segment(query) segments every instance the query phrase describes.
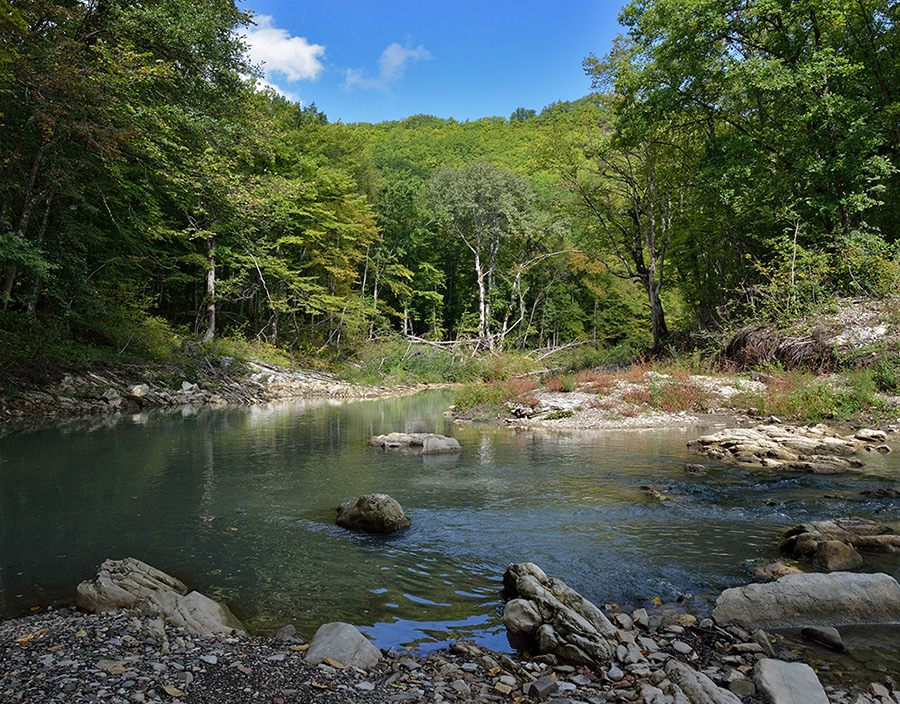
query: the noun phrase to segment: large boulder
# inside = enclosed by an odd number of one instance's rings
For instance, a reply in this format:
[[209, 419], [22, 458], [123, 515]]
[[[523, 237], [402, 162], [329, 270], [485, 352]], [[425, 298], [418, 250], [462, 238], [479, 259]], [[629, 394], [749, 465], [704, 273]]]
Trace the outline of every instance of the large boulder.
[[430, 454], [452, 452], [461, 452], [461, 447], [458, 441], [454, 438], [432, 433], [404, 433], [396, 432], [385, 435], [373, 436], [369, 439], [371, 445], [385, 449], [412, 449], [417, 450], [424, 454]]
[[345, 502], [338, 507], [337, 514], [337, 525], [348, 529], [377, 534], [386, 534], [410, 527], [410, 522], [399, 503], [395, 499], [385, 494], [375, 493], [361, 496], [354, 500]]
[[365, 670], [369, 669], [378, 663], [382, 657], [380, 651], [356, 628], [349, 624], [341, 622], [324, 623], [316, 632], [304, 659], [307, 664], [316, 665], [324, 662], [328, 659], [339, 663], [347, 667], [354, 667]]
[[592, 665], [610, 663], [615, 647], [616, 629], [598, 607], [559, 580], [549, 577], [533, 563], [510, 564], [503, 576], [505, 591], [512, 597], [504, 611], [504, 623], [513, 635], [531, 637], [539, 654], [551, 653], [563, 661], [575, 664]]
[[859, 437], [844, 438], [825, 426], [804, 427], [775, 425], [770, 424], [749, 428], [734, 428], [698, 438], [688, 443], [689, 448], [717, 460], [739, 465], [815, 473], [836, 473], [863, 466], [863, 462], [854, 457], [861, 448], [869, 449], [867, 441]]
[[100, 612], [121, 609], [131, 610], [161, 618], [173, 625], [184, 628], [186, 632], [198, 634], [215, 633], [231, 633], [244, 630], [243, 626], [227, 607], [195, 591], [189, 591], [181, 581], [136, 559], [129, 557], [122, 560], [105, 560], [93, 579], [85, 581], [78, 585], [76, 593], [76, 605], [87, 611]]
[[860, 624], [900, 623], [900, 585], [894, 578], [884, 574], [858, 574], [846, 572], [834, 572], [828, 574], [818, 573], [786, 575], [771, 583], [755, 584], [725, 590], [716, 601], [713, 616], [719, 623], [734, 622], [749, 628], [801, 628], [807, 626], [836, 626]]

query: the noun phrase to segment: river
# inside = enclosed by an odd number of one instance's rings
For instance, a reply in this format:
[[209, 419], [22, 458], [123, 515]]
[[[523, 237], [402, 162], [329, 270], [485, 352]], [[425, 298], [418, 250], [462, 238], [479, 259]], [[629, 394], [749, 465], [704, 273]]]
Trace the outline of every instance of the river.
[[[453, 398], [443, 390], [407, 397], [355, 402], [301, 401], [253, 407], [203, 408], [86, 419], [34, 428], [6, 428], [0, 438], [0, 616], [13, 616], [53, 603], [71, 603], [77, 583], [92, 576], [103, 559], [133, 556], [174, 575], [200, 591], [228, 603], [252, 630], [265, 633], [290, 622], [308, 639], [322, 622], [344, 619], [361, 627], [380, 647], [413, 646], [427, 650], [464, 636], [496, 649], [507, 649], [500, 613], [499, 580], [508, 562], [532, 561], [599, 604], [649, 605], [654, 598], [696, 606], [722, 589], [749, 582], [744, 560], [777, 558], [775, 544], [781, 530], [800, 522], [844, 515], [896, 521], [900, 499], [863, 497], [861, 490], [899, 484], [900, 454], [867, 456], [865, 469], [841, 475], [799, 475], [710, 464], [705, 475], [687, 474], [685, 464], [704, 461], [686, 450], [685, 442], [711, 427], [595, 432], [532, 432], [482, 425], [453, 426], [442, 414]], [[352, 534], [333, 525], [336, 505], [369, 491], [389, 493], [404, 506], [413, 526], [396, 537]], [[372, 448], [368, 436], [395, 431], [454, 434], [464, 449], [459, 455], [423, 456]], [[869, 566], [900, 578], [900, 561], [895, 556]], [[639, 489], [645, 484], [660, 485], [670, 500], [659, 502]]]

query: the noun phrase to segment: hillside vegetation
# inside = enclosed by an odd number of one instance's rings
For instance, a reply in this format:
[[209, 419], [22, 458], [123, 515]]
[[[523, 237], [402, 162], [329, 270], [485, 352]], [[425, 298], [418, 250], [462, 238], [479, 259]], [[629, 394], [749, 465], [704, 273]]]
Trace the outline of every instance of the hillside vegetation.
[[[623, 32], [610, 52], [584, 58], [596, 92], [582, 98], [464, 123], [423, 114], [382, 124], [334, 124], [313, 105], [300, 106], [260, 89], [235, 31], [251, 20], [232, 0], [78, 3], [65, 0], [0, 0], [0, 356], [7, 383], [76, 366], [174, 361], [192, 365], [208, 354], [261, 355], [306, 365], [343, 367], [359, 377], [487, 378], [546, 365], [541, 351], [568, 345], [599, 365], [667, 351], [714, 353], [738, 330], [817, 315], [843, 297], [883, 300], [900, 290], [900, 128], [900, 8], [889, 0], [776, 3], [755, 0], [725, 12], [718, 4], [691, 0], [634, 1], [622, 11]], [[836, 359], [832, 365], [897, 364], [896, 352]], [[448, 345], [461, 342], [502, 362], [481, 360], [477, 370]]]

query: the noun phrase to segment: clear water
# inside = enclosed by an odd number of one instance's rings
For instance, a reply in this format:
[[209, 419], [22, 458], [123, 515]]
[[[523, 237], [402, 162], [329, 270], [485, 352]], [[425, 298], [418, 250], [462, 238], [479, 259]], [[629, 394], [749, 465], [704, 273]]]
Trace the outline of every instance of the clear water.
[[[900, 454], [868, 456], [864, 471], [832, 476], [781, 474], [712, 465], [705, 476], [687, 475], [684, 463], [703, 461], [685, 450], [686, 441], [712, 428], [579, 433], [527, 432], [477, 425], [453, 427], [440, 413], [453, 401], [448, 391], [363, 402], [299, 402], [248, 408], [204, 409], [87, 420], [31, 429], [7, 429], [0, 439], [0, 616], [12, 616], [46, 604], [72, 601], [76, 584], [92, 576], [103, 559], [133, 556], [181, 578], [190, 586], [227, 602], [252, 630], [263, 633], [292, 622], [307, 639], [323, 621], [344, 620], [360, 626], [382, 647], [400, 645], [431, 649], [459, 637], [474, 638], [491, 648], [508, 649], [500, 619], [500, 578], [507, 563], [531, 560], [598, 603], [646, 604], [656, 596], [668, 603], [685, 594], [709, 594], [750, 581], [742, 565], [747, 558], [777, 558], [775, 543], [782, 529], [803, 521], [848, 514], [897, 521], [900, 499], [861, 497], [859, 490], [900, 484]], [[376, 537], [350, 533], [333, 525], [338, 503], [376, 490], [394, 495], [410, 516], [413, 528], [396, 536]], [[455, 435], [464, 448], [460, 455], [430, 456], [382, 451], [366, 444], [369, 436], [394, 431], [432, 431]], [[660, 504], [640, 491], [641, 484], [665, 485], [672, 500]], [[900, 578], [900, 560], [896, 556], [871, 565]]]

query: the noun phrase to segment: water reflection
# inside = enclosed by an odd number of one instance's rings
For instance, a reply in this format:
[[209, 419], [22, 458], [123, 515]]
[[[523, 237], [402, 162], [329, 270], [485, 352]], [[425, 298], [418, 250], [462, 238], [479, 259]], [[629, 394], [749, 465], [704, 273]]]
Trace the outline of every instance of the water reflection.
[[[70, 601], [78, 582], [91, 576], [102, 559], [135, 556], [230, 604], [255, 630], [270, 630], [291, 621], [306, 638], [324, 621], [347, 620], [364, 627], [380, 646], [412, 644], [431, 648], [453, 637], [468, 637], [499, 648], [499, 579], [507, 563], [532, 560], [597, 602], [642, 603], [656, 595], [668, 602], [685, 593], [710, 592], [745, 582], [744, 560], [775, 557], [776, 535], [791, 524], [836, 515], [888, 516], [900, 506], [897, 497], [860, 496], [859, 491], [898, 482], [899, 455], [870, 457], [866, 472], [833, 476], [785, 475], [710, 465], [704, 476], [687, 474], [684, 464], [697, 461], [684, 447], [697, 430], [584, 433], [524, 432], [477, 425], [453, 427], [440, 414], [452, 401], [448, 392], [403, 398], [349, 403], [322, 400], [100, 418], [29, 429], [8, 429], [0, 439], [0, 613], [10, 615], [53, 601]], [[335, 507], [343, 501], [376, 490], [396, 497], [412, 519], [412, 529], [394, 536], [364, 536], [334, 527]], [[453, 433], [462, 443], [463, 453], [425, 457], [371, 448], [368, 436], [395, 431]], [[669, 501], [653, 500], [640, 486], [661, 485]], [[897, 561], [876, 566], [898, 575]]]

